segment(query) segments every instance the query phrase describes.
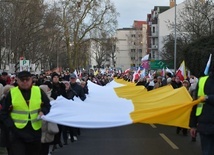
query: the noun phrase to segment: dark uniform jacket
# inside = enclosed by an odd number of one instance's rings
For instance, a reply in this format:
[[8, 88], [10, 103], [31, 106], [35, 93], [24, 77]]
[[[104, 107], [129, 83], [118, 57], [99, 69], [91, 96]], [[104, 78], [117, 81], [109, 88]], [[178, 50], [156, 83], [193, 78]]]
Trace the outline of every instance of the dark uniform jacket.
[[[32, 128], [30, 120], [28, 123], [23, 129], [20, 129], [16, 128], [16, 127], [11, 117], [10, 118], [10, 113], [12, 110], [12, 100], [11, 93], [9, 92], [6, 97], [3, 103], [2, 104], [2, 109], [0, 115], [1, 118], [5, 126], [9, 129], [11, 133], [10, 135], [12, 139], [14, 137], [26, 142], [40, 141], [41, 139], [41, 129], [36, 131]], [[50, 101], [46, 94], [40, 89], [41, 91], [42, 104], [41, 105], [41, 110], [44, 114], [45, 115], [50, 112], [49, 111], [51, 106], [50, 105]], [[30, 100], [31, 90], [31, 89], [27, 90], [20, 90], [25, 100], [28, 101]]]
[[[189, 125], [192, 129], [193, 127], [196, 128], [197, 126], [197, 130], [202, 133], [205, 134], [214, 134], [214, 74], [211, 74], [208, 78], [206, 82], [205, 81], [204, 91], [205, 95], [209, 96], [208, 97], [207, 101], [206, 99], [204, 106], [203, 104], [203, 109], [201, 115], [197, 117], [196, 115], [196, 111], [197, 105], [193, 107], [190, 118], [190, 122]], [[196, 91], [198, 91], [198, 87], [197, 85]]]

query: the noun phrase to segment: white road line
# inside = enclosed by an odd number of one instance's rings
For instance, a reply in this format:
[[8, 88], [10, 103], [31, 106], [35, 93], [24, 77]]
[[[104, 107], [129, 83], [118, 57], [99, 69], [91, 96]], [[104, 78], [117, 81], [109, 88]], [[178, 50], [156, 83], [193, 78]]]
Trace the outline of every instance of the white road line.
[[157, 128], [154, 124], [150, 124], [151, 127], [153, 128]]
[[160, 133], [160, 135], [170, 146], [174, 149], [179, 149], [178, 146], [175, 145], [167, 136], [162, 133]]

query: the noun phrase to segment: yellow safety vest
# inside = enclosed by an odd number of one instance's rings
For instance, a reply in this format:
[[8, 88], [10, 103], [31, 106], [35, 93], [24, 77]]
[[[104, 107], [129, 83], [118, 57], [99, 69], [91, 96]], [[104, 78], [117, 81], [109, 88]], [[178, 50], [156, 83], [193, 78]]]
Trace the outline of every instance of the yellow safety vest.
[[28, 121], [31, 121], [31, 124], [34, 130], [38, 130], [41, 128], [42, 124], [41, 120], [38, 119], [38, 114], [41, 107], [41, 102], [42, 104], [41, 97], [41, 93], [40, 88], [36, 86], [32, 86], [31, 90], [31, 94], [29, 102], [29, 105], [27, 105], [26, 101], [23, 96], [19, 88], [17, 87], [11, 89], [11, 93], [12, 103], [13, 108], [11, 112], [11, 118], [12, 118], [14, 122], [16, 127], [20, 129], [24, 128], [27, 125]]
[[[205, 96], [204, 89], [205, 83], [208, 77], [209, 76], [204, 76], [206, 77], [202, 77], [200, 78], [198, 86], [199, 86], [198, 89], [198, 94], [196, 94], [200, 97], [201, 96]], [[203, 105], [205, 103], [201, 102], [203, 103], [199, 103], [197, 106], [196, 112], [196, 116], [198, 116], [202, 113]]]

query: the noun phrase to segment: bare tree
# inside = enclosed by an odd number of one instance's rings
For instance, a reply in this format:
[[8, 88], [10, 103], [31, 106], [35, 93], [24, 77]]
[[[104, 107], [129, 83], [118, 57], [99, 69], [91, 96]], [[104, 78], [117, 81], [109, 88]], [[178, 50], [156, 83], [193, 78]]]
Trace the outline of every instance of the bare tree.
[[79, 66], [78, 61], [82, 56], [81, 57], [82, 52], [80, 52], [82, 44], [87, 41], [91, 36], [92, 29], [93, 30], [100, 31], [104, 31], [101, 29], [104, 28], [108, 27], [108, 31], [110, 27], [114, 29], [117, 23], [117, 19], [116, 21], [117, 15], [116, 10], [114, 6], [110, 1], [110, 0], [79, 0], [80, 1], [72, 0], [67, 0], [61, 2], [63, 9], [62, 22], [64, 33], [64, 39], [66, 43], [69, 64], [70, 68], [76, 68]]
[[101, 0], [62, 0], [58, 3], [51, 3], [53, 4], [50, 8], [45, 4], [43, 0], [7, 0], [3, 2], [1, 0], [0, 11], [0, 47], [6, 51], [0, 54], [0, 61], [1, 65], [3, 60], [11, 55], [10, 59], [7, 63], [13, 63], [18, 64], [20, 57], [24, 57], [34, 63], [41, 64], [43, 68], [50, 69], [61, 66], [72, 68], [76, 68], [79, 66], [85, 66], [89, 64], [89, 55], [87, 51], [89, 38], [92, 36], [92, 30], [100, 31], [104, 31], [109, 33], [114, 31], [117, 24], [117, 14], [114, 5], [108, 0], [103, 1]]
[[191, 0], [190, 1], [186, 1], [184, 9], [179, 13], [179, 17], [178, 32], [180, 32], [180, 34], [184, 34], [185, 36], [187, 33], [189, 38], [190, 36], [191, 41], [197, 39], [201, 37], [208, 36], [213, 34], [213, 28], [214, 13], [213, 2], [211, 1], [205, 1], [207, 2]]
[[[180, 63], [183, 59], [184, 61], [184, 56], [187, 55], [183, 52], [193, 43], [201, 38], [212, 36], [214, 33], [213, 31], [214, 27], [214, 11], [213, 2], [208, 0], [209, 1], [203, 2], [205, 1], [187, 0], [189, 1], [185, 1], [185, 7], [181, 10], [179, 12], [177, 16], [177, 53], [180, 53], [177, 57], [179, 61], [176, 62]], [[172, 60], [174, 56], [174, 35], [172, 32], [170, 35], [165, 37], [163, 42], [164, 46], [162, 54], [163, 59], [170, 59]], [[168, 22], [168, 26], [174, 33], [174, 22]]]

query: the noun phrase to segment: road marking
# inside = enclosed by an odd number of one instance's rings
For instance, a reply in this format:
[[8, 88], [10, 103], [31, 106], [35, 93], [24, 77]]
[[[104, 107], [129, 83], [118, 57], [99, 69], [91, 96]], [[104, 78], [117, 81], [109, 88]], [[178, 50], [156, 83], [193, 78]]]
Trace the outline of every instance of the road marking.
[[179, 149], [167, 136], [162, 133], [160, 133], [160, 135], [170, 146], [174, 149]]
[[157, 128], [154, 124], [150, 124], [152, 128]]

